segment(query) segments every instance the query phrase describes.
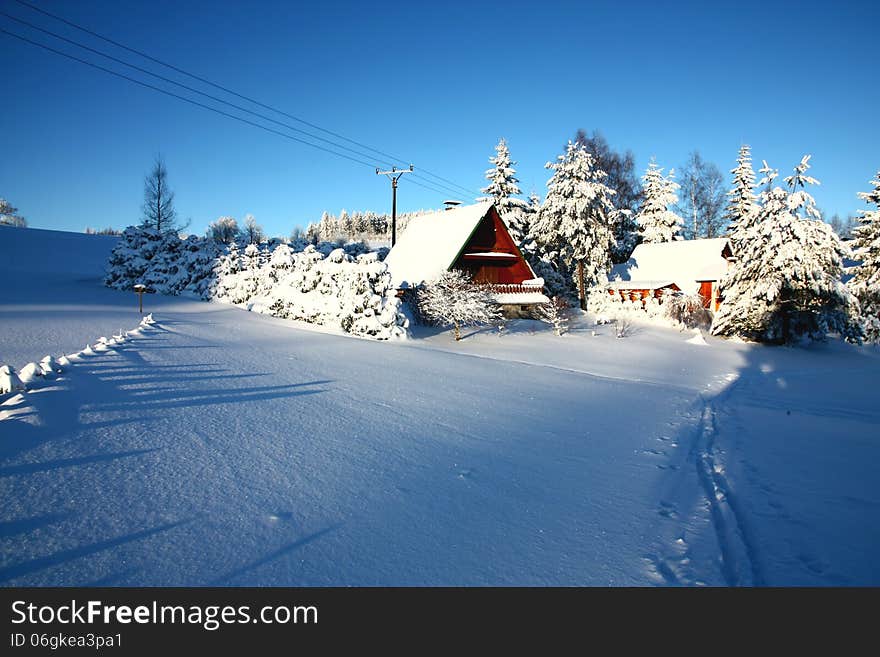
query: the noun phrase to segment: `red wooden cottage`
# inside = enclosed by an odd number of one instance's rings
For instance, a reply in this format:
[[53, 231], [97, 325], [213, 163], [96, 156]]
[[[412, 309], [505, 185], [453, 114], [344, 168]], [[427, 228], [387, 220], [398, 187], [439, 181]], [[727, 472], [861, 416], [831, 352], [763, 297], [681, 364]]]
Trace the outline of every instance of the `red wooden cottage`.
[[627, 262], [614, 267], [607, 287], [612, 297], [623, 300], [642, 301], [652, 296], [660, 299], [665, 290], [680, 291], [690, 294], [698, 294], [703, 297], [703, 304], [706, 309], [717, 310], [720, 304], [719, 283], [734, 257], [729, 242], [726, 238], [712, 238], [710, 239], [684, 240], [655, 244], [639, 244]]
[[523, 257], [492, 202], [484, 202], [473, 205], [454, 208], [412, 218], [385, 260], [395, 285], [400, 289], [415, 287], [437, 278], [446, 270], [457, 269], [470, 273], [474, 281], [491, 285], [498, 303], [511, 313], [527, 312], [533, 305], [548, 302], [548, 298], [543, 294], [543, 279], [537, 279], [529, 264]]

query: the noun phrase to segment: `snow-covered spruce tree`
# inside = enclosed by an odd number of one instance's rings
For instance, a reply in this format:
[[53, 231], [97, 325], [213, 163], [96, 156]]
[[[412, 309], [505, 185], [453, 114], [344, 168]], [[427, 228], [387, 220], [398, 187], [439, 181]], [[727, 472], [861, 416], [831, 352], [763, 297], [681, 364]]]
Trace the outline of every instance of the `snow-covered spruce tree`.
[[490, 200], [494, 202], [512, 237], [517, 244], [521, 244], [528, 233], [527, 217], [529, 206], [527, 202], [517, 197], [521, 194], [514, 168], [515, 162], [511, 161], [509, 150], [506, 141], [502, 138], [495, 148], [496, 156], [488, 158], [493, 167], [486, 171], [485, 176], [490, 183], [480, 191], [488, 195], [478, 200]]
[[674, 174], [671, 170], [667, 178], [663, 176], [663, 172], [653, 158], [643, 178], [642, 195], [643, 200], [636, 218], [642, 243], [658, 243], [669, 242], [679, 238], [683, 223], [683, 219], [670, 209], [678, 202], [676, 192], [680, 187], [674, 180]]
[[162, 240], [162, 233], [152, 228], [144, 228], [132, 226], [125, 229], [121, 237], [112, 251], [109, 260], [104, 281], [105, 285], [112, 288], [124, 290], [131, 290], [134, 284], [145, 284], [143, 277], [150, 270], [153, 260], [160, 251]]
[[611, 265], [611, 251], [614, 244], [613, 227], [616, 210], [611, 199], [615, 192], [603, 183], [606, 174], [595, 166], [593, 158], [581, 145], [569, 142], [565, 154], [558, 156], [555, 163], [548, 162], [545, 166], [554, 172], [548, 183], [548, 193], [532, 224], [532, 235], [544, 253], [556, 251], [560, 259], [577, 270], [576, 278], [580, 307], [586, 308], [586, 289], [606, 277]]
[[725, 211], [724, 218], [728, 223], [728, 233], [735, 242], [739, 235], [747, 230], [754, 222], [758, 209], [758, 202], [754, 191], [755, 187], [755, 175], [752, 165], [750, 145], [741, 145], [737, 159], [737, 166], [729, 172], [733, 175], [733, 184], [727, 195], [729, 199]]
[[869, 192], [860, 192], [858, 196], [874, 206], [874, 210], [861, 210], [857, 227], [853, 230], [854, 236], [852, 247], [854, 258], [860, 262], [853, 270], [853, 277], [848, 283], [849, 290], [859, 299], [865, 339], [872, 342], [880, 342], [880, 171], [872, 182], [873, 190]]
[[[791, 343], [802, 337], [821, 340], [831, 331], [839, 332], [848, 339], [859, 340], [858, 329], [851, 319], [859, 304], [840, 280], [846, 248], [827, 223], [819, 220], [814, 201], [804, 186], [819, 182], [805, 174], [809, 167], [807, 155], [787, 180], [788, 189], [777, 186], [761, 193], [761, 207], [751, 226], [741, 233], [736, 263], [721, 282], [721, 291], [724, 301], [714, 319], [711, 333], [723, 336], [738, 336], [751, 340], [776, 343]], [[759, 185], [771, 184], [777, 174], [765, 165], [766, 177]]]
[[457, 270], [444, 272], [437, 280], [425, 285], [418, 293], [419, 310], [423, 317], [440, 325], [453, 326], [455, 341], [460, 340], [460, 327], [483, 325], [500, 321], [501, 313], [492, 293], [488, 286], [473, 283], [468, 273]]

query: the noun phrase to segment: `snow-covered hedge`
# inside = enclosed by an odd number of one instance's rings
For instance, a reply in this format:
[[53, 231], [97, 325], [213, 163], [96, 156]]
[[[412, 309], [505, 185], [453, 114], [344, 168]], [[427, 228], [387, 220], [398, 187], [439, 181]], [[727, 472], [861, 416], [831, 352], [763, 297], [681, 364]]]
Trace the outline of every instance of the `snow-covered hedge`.
[[191, 236], [183, 240], [174, 232], [161, 233], [152, 229], [130, 227], [126, 230], [111, 256], [105, 283], [111, 287], [128, 290], [141, 283], [154, 292], [176, 295], [187, 290], [205, 299], [238, 305], [256, 312], [333, 327], [352, 334], [387, 339], [405, 335], [408, 325], [385, 265], [376, 253], [367, 253], [364, 243], [351, 243], [339, 248], [325, 242], [315, 246], [302, 243], [276, 245], [270, 250], [272, 243], [250, 244], [242, 250], [234, 241], [223, 251], [214, 240]]
[[214, 285], [209, 291], [209, 296], [218, 301], [244, 306], [251, 311], [338, 328], [348, 333], [380, 339], [398, 338], [405, 335], [408, 324], [385, 264], [379, 261], [375, 252], [352, 257], [339, 247], [325, 256], [312, 244], [297, 254], [283, 243], [276, 247], [263, 263], [257, 246], [249, 245], [242, 254], [235, 248], [218, 260]]

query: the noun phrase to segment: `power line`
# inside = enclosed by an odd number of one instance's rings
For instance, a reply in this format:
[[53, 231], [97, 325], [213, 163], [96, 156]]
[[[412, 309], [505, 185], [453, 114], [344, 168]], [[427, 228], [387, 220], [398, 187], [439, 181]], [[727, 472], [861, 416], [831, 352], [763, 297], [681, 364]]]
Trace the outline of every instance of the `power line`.
[[[196, 94], [200, 95], [222, 104], [227, 105], [241, 111], [271, 122], [307, 136], [314, 139], [319, 140], [340, 148], [340, 144], [313, 134], [249, 109], [204, 92], [113, 56], [23, 20], [0, 11], [1, 15], [58, 39], [143, 73], [147, 74]], [[354, 152], [358, 155], [369, 158], [374, 157], [366, 153]]]
[[[230, 107], [304, 135], [310, 138], [321, 141], [337, 148], [353, 150], [341, 144], [324, 138], [286, 123], [215, 96], [161, 75], [61, 35], [4, 12], [0, 10], [0, 15], [38, 31], [82, 49], [163, 81]], [[434, 187], [420, 186], [443, 195], [450, 193], [458, 194], [458, 192], [447, 186], [429, 181], [439, 187], [444, 188], [439, 190]], [[354, 150], [355, 155], [367, 158], [373, 157], [372, 155]]]
[[[7, 30], [0, 28], [0, 32], [7, 34], [23, 41], [70, 59], [144, 87], [211, 111], [221, 115], [267, 131], [273, 134], [290, 139], [319, 150], [374, 168], [376, 164], [323, 147], [252, 121], [234, 115], [156, 86], [69, 54]], [[410, 182], [435, 193], [442, 195], [447, 194], [444, 190], [415, 181]]]
[[[38, 12], [97, 38], [196, 80], [254, 104], [287, 117], [312, 128], [333, 136], [394, 161], [403, 163], [408, 161], [403, 158], [399, 158], [337, 133], [244, 95], [173, 65], [93, 31], [23, 0], [14, 0], [19, 4]], [[449, 184], [461, 191], [454, 191], [455, 195], [463, 192], [471, 196], [474, 191], [436, 174], [422, 168], [421, 170], [439, 180]], [[417, 173], [413, 175], [434, 184], [439, 184], [424, 178]], [[312, 136], [317, 139], [322, 138]]]
[[375, 168], [374, 164], [306, 141], [263, 125], [210, 106], [200, 102], [150, 84], [113, 70], [56, 49], [0, 27], [0, 32], [67, 58], [68, 58], [147, 88], [181, 100], [253, 126], [274, 134], [287, 138], [323, 151], [367, 166], [371, 168]]

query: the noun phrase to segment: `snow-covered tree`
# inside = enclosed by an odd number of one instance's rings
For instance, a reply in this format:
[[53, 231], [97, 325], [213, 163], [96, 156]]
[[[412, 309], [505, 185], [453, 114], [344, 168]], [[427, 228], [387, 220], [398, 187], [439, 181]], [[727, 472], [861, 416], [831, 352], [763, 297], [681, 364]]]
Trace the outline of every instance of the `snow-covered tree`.
[[442, 325], [453, 326], [455, 341], [460, 340], [460, 327], [482, 325], [498, 322], [502, 314], [488, 285], [475, 284], [467, 273], [457, 270], [450, 270], [441, 275], [437, 280], [427, 284], [418, 293], [419, 309], [423, 317]]
[[527, 234], [526, 215], [528, 211], [528, 203], [520, 198], [516, 198], [522, 194], [515, 173], [515, 162], [511, 161], [509, 150], [506, 141], [502, 138], [495, 148], [496, 156], [490, 157], [489, 162], [494, 166], [486, 171], [485, 176], [489, 183], [486, 187], [480, 189], [486, 196], [478, 200], [492, 200], [509, 230], [514, 241], [519, 245]]
[[561, 336], [568, 331], [569, 320], [568, 313], [568, 303], [563, 297], [553, 296], [549, 303], [538, 304], [536, 308], [535, 313], [538, 319], [551, 325], [557, 336]]
[[245, 225], [241, 232], [242, 232], [242, 236], [246, 244], [258, 244], [265, 239], [265, 234], [263, 229], [257, 222], [255, 218], [252, 214], [245, 214]]
[[235, 218], [230, 216], [221, 216], [215, 221], [210, 223], [205, 234], [210, 238], [221, 244], [226, 244], [235, 239], [239, 236], [240, 229]]
[[875, 209], [859, 211], [858, 226], [853, 230], [854, 238], [852, 246], [854, 258], [860, 262], [853, 270], [853, 276], [847, 286], [860, 301], [865, 339], [872, 342], [880, 342], [880, 171], [875, 178], [871, 182], [873, 189], [869, 192], [861, 192], [857, 195], [867, 203], [873, 205]]
[[27, 223], [24, 217], [18, 215], [18, 209], [10, 204], [6, 199], [0, 197], [0, 225], [6, 225], [18, 227], [26, 227]]
[[728, 233], [735, 242], [741, 232], [745, 232], [752, 224], [758, 212], [758, 202], [754, 191], [755, 187], [755, 175], [752, 165], [751, 150], [750, 146], [743, 144], [740, 149], [737, 159], [737, 166], [729, 172], [734, 175], [732, 187], [727, 193], [728, 201], [725, 211], [724, 217], [728, 224]]
[[351, 217], [346, 209], [342, 209], [337, 221], [337, 235], [334, 237], [340, 237], [344, 236], [347, 237], [353, 235], [353, 225]]
[[615, 210], [612, 200], [615, 191], [603, 184], [606, 174], [595, 166], [592, 156], [580, 145], [569, 142], [565, 154], [558, 156], [555, 163], [548, 162], [545, 166], [554, 172], [548, 183], [548, 193], [532, 224], [531, 234], [544, 252], [557, 252], [559, 258], [571, 268], [577, 267], [576, 279], [581, 309], [586, 307], [586, 289], [607, 276], [611, 266], [611, 250], [614, 244], [613, 229]]
[[[717, 335], [736, 336], [758, 341], [788, 343], [800, 338], [823, 339], [828, 332], [836, 331], [850, 339], [859, 339], [852, 318], [858, 307], [857, 301], [841, 282], [843, 259], [848, 251], [828, 224], [818, 219], [814, 200], [806, 190], [806, 185], [819, 182], [805, 174], [809, 166], [807, 156], [786, 180], [789, 190], [777, 186], [761, 193], [761, 207], [751, 226], [740, 233], [736, 263], [721, 282], [721, 291], [724, 301], [713, 321], [712, 332]], [[765, 164], [766, 177], [759, 184], [771, 183], [777, 174]]]
[[676, 204], [678, 185], [674, 180], [674, 172], [670, 171], [667, 177], [663, 177], [663, 171], [652, 158], [648, 168], [642, 179], [642, 203], [636, 218], [640, 233], [642, 242], [651, 243], [669, 242], [679, 238], [683, 221], [671, 208]]

